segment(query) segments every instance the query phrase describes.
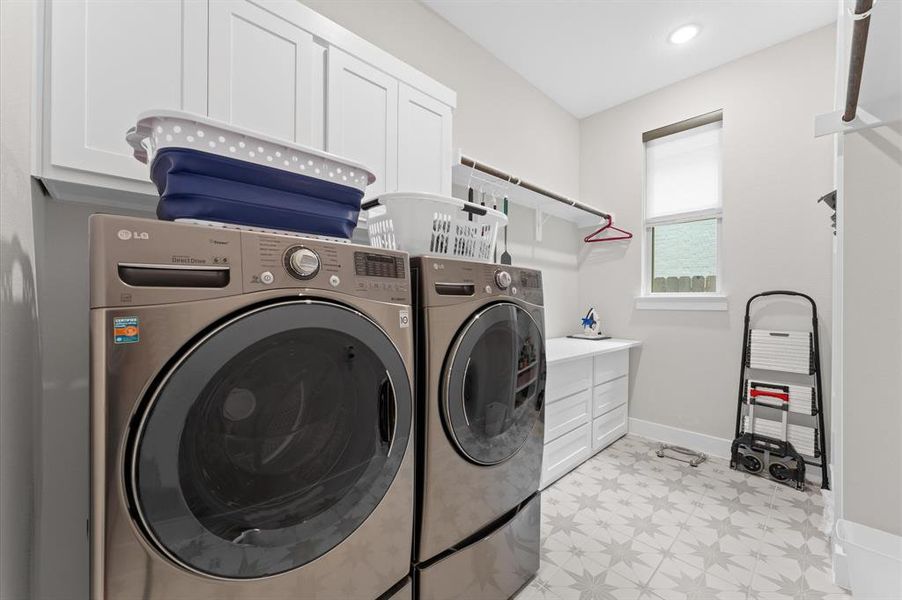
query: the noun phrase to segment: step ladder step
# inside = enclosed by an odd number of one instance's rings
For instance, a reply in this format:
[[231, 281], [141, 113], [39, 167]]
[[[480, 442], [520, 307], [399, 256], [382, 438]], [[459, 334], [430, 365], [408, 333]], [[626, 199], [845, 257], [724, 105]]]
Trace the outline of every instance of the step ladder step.
[[812, 370], [811, 358], [812, 342], [810, 332], [765, 330], [755, 329], [750, 332], [748, 367], [805, 374], [810, 374]]
[[[783, 384], [775, 382], [749, 379], [746, 388], [746, 402], [751, 396], [751, 390], [755, 389], [777, 393], [789, 393], [789, 411], [798, 414], [815, 415], [814, 396], [814, 389], [809, 386]], [[758, 403], [778, 407], [783, 403], [779, 400], [758, 396]]]
[[[788, 424], [788, 440], [783, 440], [783, 426], [781, 422], [759, 417], [755, 417], [755, 433], [779, 440], [789, 441], [800, 454], [810, 457], [814, 457], [816, 445], [815, 439], [816, 435], [816, 429], [799, 425]], [[749, 431], [749, 417], [746, 415], [743, 419], [743, 432]]]

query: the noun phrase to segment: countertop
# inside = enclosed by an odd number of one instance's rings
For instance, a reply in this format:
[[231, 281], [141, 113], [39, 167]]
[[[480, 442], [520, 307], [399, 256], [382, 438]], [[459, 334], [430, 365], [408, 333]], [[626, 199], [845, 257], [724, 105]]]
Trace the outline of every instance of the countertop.
[[546, 339], [546, 362], [550, 364], [590, 356], [624, 350], [641, 345], [641, 341], [614, 338], [606, 340], [583, 340], [563, 337]]

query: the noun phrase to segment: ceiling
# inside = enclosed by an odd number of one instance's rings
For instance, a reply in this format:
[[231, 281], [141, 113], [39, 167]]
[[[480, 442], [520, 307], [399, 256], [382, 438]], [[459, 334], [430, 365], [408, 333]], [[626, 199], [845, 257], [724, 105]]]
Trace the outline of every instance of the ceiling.
[[[837, 16], [837, 0], [421, 0], [575, 116], [581, 118], [835, 21]], [[673, 45], [667, 40], [670, 33], [686, 23], [696, 23], [701, 29], [697, 37], [684, 45]]]

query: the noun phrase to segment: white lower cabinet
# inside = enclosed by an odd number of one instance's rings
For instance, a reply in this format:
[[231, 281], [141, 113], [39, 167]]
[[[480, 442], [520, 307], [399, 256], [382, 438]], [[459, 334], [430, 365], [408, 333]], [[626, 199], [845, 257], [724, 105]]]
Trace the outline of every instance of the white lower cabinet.
[[587, 389], [571, 396], [557, 401], [552, 406], [546, 406], [545, 439], [547, 443], [583, 424], [588, 423], [591, 419], [591, 410], [590, 395]]
[[597, 451], [602, 449], [626, 434], [628, 429], [627, 412], [627, 405], [621, 405], [608, 413], [593, 419], [592, 430], [592, 450]]
[[593, 379], [593, 368], [591, 356], [581, 359], [560, 363], [549, 364], [547, 368], [546, 387], [546, 402], [550, 404], [557, 400], [571, 395], [583, 390], [591, 389]]
[[593, 390], [593, 402], [592, 411], [595, 416], [602, 415], [610, 411], [619, 406], [627, 403], [628, 393], [628, 380], [627, 376], [622, 376], [617, 379], [595, 386]]
[[543, 489], [590, 457], [592, 450], [592, 427], [587, 423], [545, 445], [543, 456], [543, 463], [541, 483]]
[[629, 352], [628, 348], [548, 365], [545, 416], [545, 444], [543, 456], [542, 488], [546, 487], [628, 432]]
[[594, 373], [593, 380], [596, 385], [602, 383], [613, 380], [618, 377], [627, 375], [629, 371], [629, 352], [626, 350], [595, 356], [594, 361]]

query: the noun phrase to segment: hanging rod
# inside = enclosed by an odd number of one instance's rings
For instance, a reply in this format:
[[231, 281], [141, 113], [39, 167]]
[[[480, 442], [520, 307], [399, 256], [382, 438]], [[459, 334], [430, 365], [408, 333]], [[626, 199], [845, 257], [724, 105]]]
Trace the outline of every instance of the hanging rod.
[[862, 78], [864, 63], [870, 20], [870, 14], [875, 0], [857, 0], [854, 12], [851, 16], [854, 20], [853, 27], [845, 109], [842, 118], [843, 122], [849, 122], [855, 119], [857, 111], [859, 95]]
[[547, 190], [523, 180], [518, 177], [508, 174], [492, 166], [479, 162], [474, 159], [461, 155], [460, 158], [460, 164], [478, 171], [505, 181], [517, 186], [552, 199], [566, 205], [602, 218], [610, 220], [610, 215], [586, 204], [568, 198]]

